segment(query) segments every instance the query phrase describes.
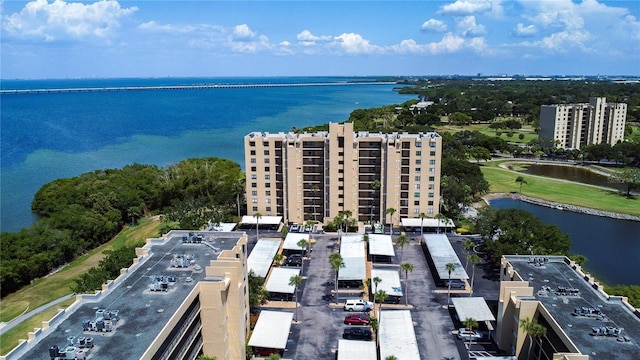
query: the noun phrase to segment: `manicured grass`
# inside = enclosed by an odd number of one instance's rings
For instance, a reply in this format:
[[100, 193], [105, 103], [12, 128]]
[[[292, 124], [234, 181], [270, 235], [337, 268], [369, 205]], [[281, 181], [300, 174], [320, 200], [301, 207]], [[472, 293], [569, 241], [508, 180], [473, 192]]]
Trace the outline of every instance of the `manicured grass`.
[[622, 213], [640, 216], [640, 198], [630, 199], [623, 196], [616, 192], [579, 184], [543, 177], [524, 174], [496, 167], [497, 162], [491, 162], [481, 168], [486, 180], [490, 183], [490, 192], [499, 193], [520, 192], [520, 184], [514, 180], [521, 175], [527, 183], [522, 185], [522, 194], [528, 196], [550, 201], [568, 204], [611, 212]]
[[124, 244], [133, 244], [158, 235], [160, 221], [156, 219], [142, 219], [137, 226], [127, 227], [109, 242], [91, 251], [72, 262], [59, 271], [49, 276], [35, 280], [33, 283], [2, 299], [2, 305], [0, 309], [0, 321], [9, 321], [26, 311], [32, 310], [38, 307], [68, 294], [72, 293], [73, 279], [93, 267], [97, 266], [99, 262], [104, 256], [102, 252], [106, 250], [121, 248]]
[[72, 304], [75, 300], [75, 297], [60, 303], [24, 321], [17, 325], [12, 329], [8, 331], [0, 337], [0, 355], [5, 355], [17, 345], [21, 339], [27, 339], [28, 332], [32, 331], [36, 328], [41, 328], [42, 324], [42, 321], [47, 321], [57, 314], [58, 309], [66, 308]]
[[[500, 138], [509, 142], [516, 143], [529, 143], [531, 140], [539, 138], [531, 126], [527, 125], [517, 130], [512, 130], [513, 136], [508, 138], [507, 133], [511, 131], [505, 129], [498, 130], [501, 134]], [[449, 125], [445, 123], [445, 124], [435, 127], [436, 132], [450, 132], [454, 133], [466, 130], [473, 131], [477, 131], [491, 137], [497, 137], [497, 133], [495, 129], [490, 129], [488, 124], [472, 124], [464, 126], [459, 126]], [[524, 134], [524, 139], [519, 139], [518, 134]]]

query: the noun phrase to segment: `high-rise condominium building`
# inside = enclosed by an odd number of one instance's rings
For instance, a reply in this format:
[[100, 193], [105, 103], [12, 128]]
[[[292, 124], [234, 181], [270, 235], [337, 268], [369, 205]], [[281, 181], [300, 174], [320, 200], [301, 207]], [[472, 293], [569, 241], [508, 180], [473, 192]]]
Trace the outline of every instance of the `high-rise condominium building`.
[[593, 144], [607, 143], [613, 145], [623, 140], [627, 109], [627, 103], [607, 103], [606, 98], [600, 97], [590, 98], [590, 103], [545, 105], [541, 106], [540, 115], [540, 137], [547, 146], [553, 143], [560, 148], [571, 148], [580, 149], [581, 146]]
[[[417, 134], [399, 133], [384, 134], [380, 133], [354, 132], [352, 123], [329, 123], [329, 130], [313, 133], [280, 133], [274, 134], [254, 132], [245, 136], [245, 155], [247, 214], [254, 214], [283, 216], [285, 222], [324, 221], [333, 219], [341, 211], [350, 211], [352, 217], [361, 222], [376, 221], [397, 223], [400, 218], [416, 218], [421, 212], [432, 218], [439, 212], [442, 138], [436, 133], [421, 133]], [[385, 212], [390, 207], [397, 211], [392, 217]]]

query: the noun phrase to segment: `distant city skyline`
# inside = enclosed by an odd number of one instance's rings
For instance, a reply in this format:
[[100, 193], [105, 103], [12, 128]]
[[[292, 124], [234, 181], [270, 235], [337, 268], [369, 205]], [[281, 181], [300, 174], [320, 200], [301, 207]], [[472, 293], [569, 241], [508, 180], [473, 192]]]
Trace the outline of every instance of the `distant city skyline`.
[[8, 1], [1, 1], [1, 79], [224, 76], [288, 76], [477, 75], [574, 75], [578, 76], [613, 75], [640, 76], [640, 6], [637, 1], [555, 0], [492, 1], [476, 0], [438, 1], [120, 1], [111, 0], [71, 2], [62, 0]]

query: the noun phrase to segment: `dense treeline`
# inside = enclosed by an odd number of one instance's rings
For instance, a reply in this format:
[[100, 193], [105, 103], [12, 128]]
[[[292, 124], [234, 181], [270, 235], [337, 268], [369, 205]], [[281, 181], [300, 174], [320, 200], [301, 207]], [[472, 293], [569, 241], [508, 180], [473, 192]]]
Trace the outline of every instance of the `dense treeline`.
[[[3, 258], [0, 264], [0, 283], [2, 296], [12, 293], [36, 278], [43, 276], [80, 255], [106, 242], [119, 232], [125, 224], [137, 221], [142, 215], [160, 212], [169, 214], [168, 219], [176, 222], [178, 227], [199, 228], [211, 221], [217, 222], [229, 219], [238, 207], [238, 202], [244, 189], [244, 177], [240, 166], [231, 160], [215, 158], [187, 159], [163, 169], [149, 165], [133, 164], [120, 169], [99, 170], [72, 178], [55, 180], [45, 185], [35, 194], [31, 209], [42, 218], [31, 226], [16, 233], [0, 233], [0, 243]], [[202, 215], [195, 218], [180, 210], [189, 204], [189, 210]]]
[[74, 280], [75, 284], [73, 287], [74, 292], [79, 293], [88, 292], [92, 290], [100, 289], [102, 284], [108, 280], [114, 279], [120, 275], [120, 269], [130, 266], [135, 255], [135, 248], [145, 244], [142, 242], [129, 246], [124, 246], [118, 249], [104, 251], [105, 257], [99, 263], [97, 267], [94, 267]]
[[522, 117], [525, 122], [533, 122], [539, 118], [539, 109], [541, 105], [572, 103], [587, 103], [590, 97], [606, 97], [608, 102], [624, 102], [628, 104], [628, 121], [633, 122], [640, 118], [640, 87], [636, 84], [614, 83], [610, 81], [529, 81], [523, 80], [503, 81], [436, 78], [419, 80], [410, 83], [406, 86], [398, 89], [398, 93], [409, 94], [416, 94], [420, 99], [433, 101], [434, 105], [428, 108], [429, 113], [439, 115], [446, 115], [458, 112], [468, 115], [476, 122], [488, 122], [499, 116], [511, 116]]

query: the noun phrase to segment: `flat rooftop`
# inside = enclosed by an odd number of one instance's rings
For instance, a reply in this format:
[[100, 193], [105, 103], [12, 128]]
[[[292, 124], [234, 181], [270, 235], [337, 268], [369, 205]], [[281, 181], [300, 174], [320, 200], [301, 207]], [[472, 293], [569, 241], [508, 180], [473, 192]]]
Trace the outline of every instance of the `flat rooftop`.
[[[593, 288], [583, 277], [580, 273], [564, 262], [564, 257], [547, 257], [548, 261], [532, 261], [541, 257], [532, 256], [505, 256], [518, 274], [533, 287], [534, 291], [533, 297], [543, 304], [563, 330], [582, 353], [596, 359], [640, 359], [640, 319], [618, 299], [609, 300], [601, 293]], [[620, 334], [629, 338], [629, 342], [621, 342], [612, 336], [592, 336], [592, 327], [610, 326], [624, 329]], [[582, 307], [599, 309], [604, 317], [599, 320], [593, 317], [571, 315], [576, 307]], [[567, 296], [557, 293], [558, 285], [567, 288], [577, 289], [579, 292]]]
[[[18, 356], [24, 359], [49, 359], [49, 346], [56, 345], [64, 350], [69, 336], [80, 337], [92, 337], [94, 345], [88, 357], [94, 359], [139, 359], [148, 348], [196, 284], [200, 281], [220, 281], [221, 279], [205, 279], [205, 268], [213, 260], [217, 259], [221, 251], [232, 249], [244, 233], [238, 232], [193, 232], [192, 236], [200, 235], [201, 243], [183, 243], [183, 237], [191, 238], [188, 231], [172, 231], [164, 239], [153, 239], [151, 243], [146, 245], [150, 250], [140, 263], [132, 268], [123, 280], [99, 297], [97, 301], [83, 299], [80, 303], [76, 302], [66, 314], [66, 318], [57, 324], [45, 330], [41, 340]], [[109, 332], [83, 331], [83, 320], [95, 320], [97, 309], [118, 310], [120, 319], [113, 327], [113, 331]], [[169, 282], [166, 291], [150, 291], [153, 276], [175, 277], [175, 282]], [[186, 259], [185, 267], [174, 267], [177, 263], [175, 256]]]

